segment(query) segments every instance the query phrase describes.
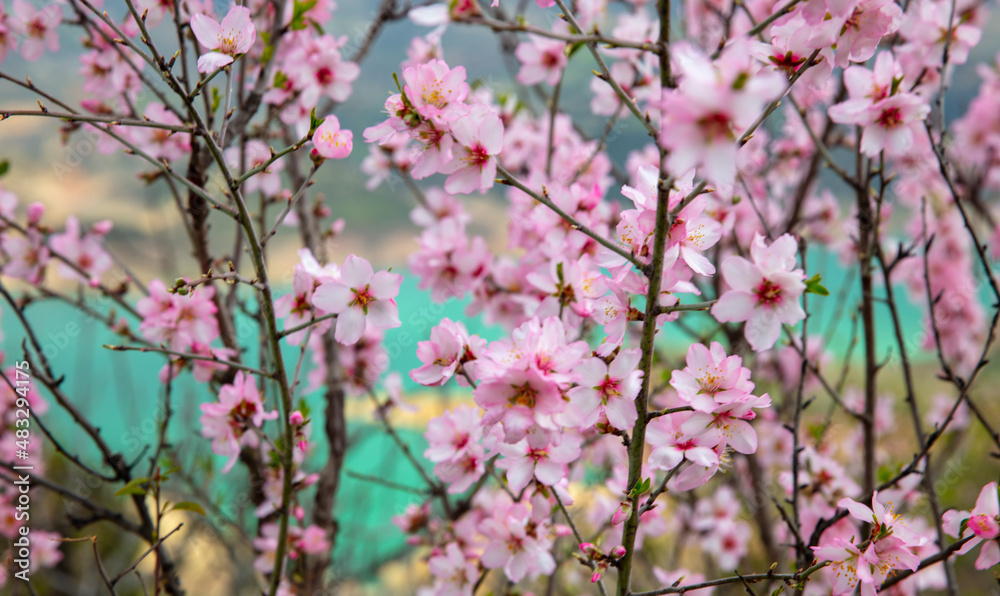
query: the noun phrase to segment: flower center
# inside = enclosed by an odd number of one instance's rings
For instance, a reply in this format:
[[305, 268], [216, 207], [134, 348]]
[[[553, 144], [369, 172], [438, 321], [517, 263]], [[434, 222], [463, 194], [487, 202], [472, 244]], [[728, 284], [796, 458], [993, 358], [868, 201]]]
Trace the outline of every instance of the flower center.
[[900, 109], [899, 107], [892, 107], [882, 111], [881, 115], [877, 119], [878, 124], [887, 129], [895, 128], [901, 124], [903, 120]]
[[475, 146], [467, 148], [468, 154], [463, 160], [471, 166], [475, 166], [481, 168], [489, 161], [490, 156], [486, 149], [482, 145], [477, 143]]
[[698, 123], [705, 133], [706, 138], [711, 140], [726, 139], [732, 139], [731, 124], [730, 117], [726, 114], [719, 112], [715, 112], [705, 116], [698, 121]]
[[764, 280], [757, 288], [756, 293], [758, 300], [758, 306], [762, 305], [772, 307], [781, 303], [782, 299], [782, 288], [768, 280]]
[[530, 408], [534, 408], [536, 403], [537, 393], [527, 382], [521, 386], [512, 386], [515, 390], [513, 395], [509, 399], [509, 403], [511, 406], [518, 405]]
[[318, 82], [323, 86], [331, 84], [334, 80], [334, 76], [332, 71], [328, 66], [324, 66], [317, 70], [315, 75]]
[[368, 305], [378, 300], [370, 294], [368, 284], [363, 289], [350, 289], [355, 296], [348, 306], [361, 308], [366, 316], [368, 313]]

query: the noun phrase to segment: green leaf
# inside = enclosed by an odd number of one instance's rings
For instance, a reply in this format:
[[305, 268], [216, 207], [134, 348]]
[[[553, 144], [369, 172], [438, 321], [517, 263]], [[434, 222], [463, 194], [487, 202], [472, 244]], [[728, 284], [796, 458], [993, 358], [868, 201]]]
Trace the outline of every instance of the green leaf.
[[9, 160], [5, 159], [0, 161], [0, 177], [6, 174], [9, 170]]
[[564, 50], [565, 55], [569, 58], [571, 57], [578, 51], [586, 45], [582, 42], [577, 42], [572, 44], [567, 44]]
[[309, 419], [311, 411], [308, 405], [304, 399], [300, 398], [298, 410], [302, 413], [304, 419]]
[[771, 596], [777, 596], [783, 593], [784, 589], [784, 586], [779, 586], [777, 589], [772, 592]]
[[198, 504], [193, 502], [187, 501], [177, 503], [173, 507], [173, 511], [191, 511], [199, 514], [205, 516], [206, 514], [203, 508]]
[[305, 0], [303, 1], [295, 0], [294, 3], [293, 15], [290, 24], [291, 30], [301, 30], [306, 28], [307, 24], [305, 21], [305, 14], [316, 5], [317, 0]]
[[212, 91], [211, 112], [214, 113], [218, 108], [220, 104], [221, 100], [221, 94], [217, 87], [212, 87]]
[[310, 117], [310, 129], [309, 134], [310, 138], [315, 132], [318, 127], [323, 123], [325, 119], [318, 119], [316, 115], [316, 109], [315, 107], [311, 110]]
[[894, 77], [891, 86], [890, 95], [894, 95], [897, 91], [902, 82], [902, 77]]
[[283, 72], [279, 70], [275, 74], [272, 87], [277, 88], [284, 88], [285, 84], [288, 82], [288, 78]]
[[813, 275], [813, 277], [806, 281], [806, 285], [805, 292], [825, 296], [829, 296], [830, 294], [829, 290], [820, 283], [822, 278], [820, 274]]
[[146, 483], [150, 480], [147, 478], [143, 477], [141, 478], [136, 478], [127, 483], [126, 485], [114, 493], [114, 496], [123, 496], [131, 494], [134, 495], [145, 495], [147, 491], [140, 486]]

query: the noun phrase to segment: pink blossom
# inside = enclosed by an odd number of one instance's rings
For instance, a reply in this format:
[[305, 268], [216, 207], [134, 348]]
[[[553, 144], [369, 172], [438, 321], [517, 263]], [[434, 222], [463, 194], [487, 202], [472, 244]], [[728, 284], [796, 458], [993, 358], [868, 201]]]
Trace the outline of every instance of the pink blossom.
[[594, 425], [602, 412], [607, 418], [608, 423], [616, 429], [625, 430], [631, 429], [637, 418], [634, 400], [641, 386], [643, 371], [638, 369], [641, 352], [637, 349], [621, 351], [609, 365], [599, 358], [591, 358], [583, 361], [576, 369], [580, 377], [579, 386], [572, 389], [567, 393], [572, 406], [566, 415], [571, 425], [584, 429]]
[[976, 569], [984, 570], [1000, 563], [1000, 546], [997, 539], [1000, 538], [1000, 501], [996, 482], [990, 482], [982, 488], [972, 511], [947, 510], [943, 515], [944, 529], [953, 538], [963, 538], [962, 523], [972, 535], [971, 539], [963, 545], [958, 554], [966, 554], [979, 544], [983, 545], [975, 564]]
[[525, 85], [534, 85], [544, 81], [551, 86], [556, 85], [567, 62], [568, 58], [565, 52], [566, 43], [562, 41], [533, 35], [530, 40], [519, 44], [514, 52], [521, 64], [521, 68], [517, 76], [518, 80]]
[[752, 348], [757, 351], [768, 349], [774, 345], [780, 335], [782, 324], [794, 325], [804, 318], [805, 314], [799, 303], [799, 298], [805, 290], [804, 275], [802, 269], [793, 269], [796, 263], [797, 243], [791, 235], [785, 234], [768, 246], [758, 233], [751, 246], [751, 261], [737, 256], [726, 257], [722, 265], [723, 278], [731, 289], [721, 295], [711, 310], [712, 315], [721, 322], [734, 322], [747, 321], [745, 335]]
[[434, 593], [443, 596], [471, 596], [478, 577], [478, 569], [474, 561], [466, 557], [457, 543], [451, 542], [446, 545], [443, 551], [431, 557], [428, 562], [428, 567], [431, 573], [436, 579]]
[[666, 252], [664, 266], [668, 268], [680, 259], [696, 273], [703, 275], [711, 275], [715, 273], [715, 266], [701, 253], [717, 243], [721, 236], [721, 224], [704, 213], [707, 198], [703, 195], [693, 199], [677, 214], [669, 231], [668, 248]]
[[343, 159], [350, 155], [353, 147], [353, 133], [349, 130], [341, 130], [338, 118], [333, 115], [328, 115], [315, 131], [312, 138], [315, 152], [324, 158], [331, 159]]
[[567, 475], [567, 465], [579, 458], [582, 439], [578, 436], [564, 434], [558, 444], [532, 446], [530, 437], [513, 444], [499, 443], [498, 450], [505, 457], [496, 462], [497, 468], [505, 470], [509, 488], [515, 493], [520, 493], [533, 479], [546, 486], [555, 485]]
[[481, 532], [490, 540], [481, 557], [481, 562], [486, 569], [502, 568], [507, 578], [516, 583], [527, 577], [534, 578], [541, 574], [550, 574], [556, 569], [555, 562], [549, 550], [551, 546], [546, 538], [537, 535], [543, 526], [536, 526], [533, 522], [529, 528], [530, 514], [526, 506], [522, 504], [514, 504], [502, 518], [490, 518], [483, 521], [480, 525]]
[[493, 260], [493, 256], [484, 239], [479, 236], [469, 239], [465, 231], [465, 225], [462, 220], [456, 217], [447, 217], [424, 231], [419, 240], [420, 247], [408, 260], [411, 271], [421, 279], [417, 287], [424, 289], [431, 289], [433, 301], [443, 302], [449, 297], [461, 297], [480, 284], [490, 271]]
[[[243, 149], [239, 147], [232, 147], [224, 151], [224, 159], [235, 172], [242, 173], [267, 163], [272, 155], [270, 147], [264, 142], [258, 139], [249, 139], [245, 145], [245, 155], [246, 163], [241, 163]], [[280, 193], [282, 184], [281, 173], [285, 167], [284, 159], [280, 158], [270, 164], [263, 170], [246, 180], [242, 186], [244, 193], [251, 193], [259, 190], [268, 196], [274, 196]]]
[[405, 83], [403, 90], [407, 98], [420, 116], [438, 125], [447, 125], [466, 115], [468, 108], [464, 103], [469, 93], [469, 85], [465, 82], [466, 72], [464, 67], [451, 68], [442, 60], [433, 60], [427, 63], [404, 69], [403, 76]]
[[653, 448], [648, 461], [652, 468], [670, 471], [685, 462], [689, 462], [688, 466], [675, 476], [673, 483], [677, 490], [685, 491], [703, 485], [718, 469], [720, 463], [719, 456], [713, 448], [720, 443], [719, 431], [712, 426], [696, 433], [688, 433], [683, 430], [682, 423], [687, 419], [686, 412], [677, 414], [670, 414], [659, 417], [650, 422], [647, 428], [647, 440]]
[[876, 59], [874, 72], [861, 66], [852, 66], [845, 71], [844, 80], [850, 95], [850, 99], [831, 107], [829, 111], [830, 117], [836, 122], [862, 126], [861, 152], [870, 157], [877, 157], [880, 152], [887, 149], [894, 155], [904, 153], [913, 145], [915, 136], [925, 134], [921, 122], [930, 113], [930, 107], [918, 95], [904, 91], [907, 87], [899, 83], [898, 69], [891, 52], [881, 52]]
[[50, 242], [51, 249], [60, 257], [64, 258], [76, 267], [71, 266], [65, 262], [59, 262], [58, 271], [64, 278], [84, 281], [92, 284], [99, 283], [100, 276], [112, 268], [113, 261], [102, 245], [104, 236], [110, 228], [110, 222], [95, 224], [88, 232], [82, 233], [77, 218], [71, 215], [67, 218], [65, 232], [52, 236]]
[[[444, 318], [440, 324], [431, 329], [430, 340], [419, 342], [417, 346], [417, 356], [424, 365], [410, 371], [410, 378], [424, 386], [434, 386], [443, 384], [458, 372], [460, 367], [466, 374], [473, 375], [475, 361], [486, 347], [486, 340], [474, 335], [470, 335], [464, 323]], [[467, 380], [460, 376], [457, 381], [461, 384], [466, 384]]]
[[191, 18], [191, 28], [200, 45], [209, 51], [199, 57], [197, 66], [199, 73], [209, 73], [232, 63], [237, 56], [248, 53], [256, 38], [256, 29], [250, 17], [250, 9], [244, 6], [234, 6], [223, 19], [221, 24], [201, 13], [194, 14]]
[[711, 412], [719, 405], [740, 401], [748, 397], [754, 388], [754, 384], [750, 379], [750, 370], [742, 366], [742, 359], [737, 355], [728, 356], [720, 343], [713, 341], [709, 349], [697, 342], [689, 347], [686, 359], [687, 366], [682, 370], [672, 372], [670, 384], [677, 392], [679, 396], [700, 412]]
[[279, 414], [275, 411], [267, 412], [257, 388], [255, 378], [238, 371], [232, 384], [223, 386], [220, 391], [218, 402], [201, 405], [202, 415], [200, 420], [202, 436], [212, 439], [212, 452], [229, 457], [222, 471], [227, 474], [236, 462], [242, 447], [255, 447], [260, 442], [256, 433], [251, 427], [261, 428], [265, 420], [274, 420]]
[[374, 273], [369, 261], [353, 255], [348, 256], [341, 268], [340, 280], [327, 281], [318, 287], [313, 294], [313, 302], [316, 307], [324, 311], [337, 314], [335, 337], [342, 345], [356, 344], [366, 330], [366, 323], [377, 329], [388, 329], [400, 326], [395, 298], [402, 282], [402, 276], [384, 271]]
[[325, 553], [329, 550], [330, 546], [326, 536], [326, 532], [318, 526], [314, 525], [310, 525], [304, 529], [296, 544], [297, 549], [308, 555], [321, 555]]
[[343, 60], [340, 49], [348, 42], [346, 36], [338, 39], [328, 35], [309, 37], [306, 42], [297, 46], [287, 54], [284, 63], [290, 82], [299, 91], [298, 104], [304, 107], [307, 112], [324, 98], [340, 103], [344, 102], [351, 96], [352, 84], [360, 74], [359, 64]]
[[427, 459], [435, 463], [452, 460], [460, 455], [472, 445], [479, 443], [482, 439], [483, 433], [481, 425], [482, 415], [476, 408], [466, 405], [460, 405], [429, 421], [425, 436], [429, 445], [423, 454]]
[[[190, 139], [190, 134], [176, 132], [160, 128], [138, 128], [136, 134], [136, 139], [146, 152], [155, 159], [176, 160], [191, 153]], [[149, 102], [144, 111], [144, 115], [149, 121], [180, 127], [184, 125], [174, 112], [167, 110], [160, 102]]]
[[492, 187], [496, 176], [497, 166], [496, 155], [503, 149], [503, 126], [496, 112], [483, 106], [474, 106], [470, 114], [452, 123], [451, 132], [457, 142], [452, 159], [440, 169], [442, 173], [450, 174], [445, 183], [445, 190], [452, 193], [465, 194], [478, 189], [481, 193]]
[[715, 62], [694, 48], [686, 48], [682, 55], [681, 80], [677, 89], [667, 90], [663, 93], [662, 108], [663, 118], [660, 140], [670, 151], [667, 166], [676, 177], [696, 166], [701, 167], [707, 178], [718, 183], [729, 184], [735, 178], [737, 143], [738, 138], [761, 112], [765, 104], [781, 87], [780, 76], [772, 71], [762, 71], [759, 63], [754, 62], [744, 43], [732, 42]]
[[4, 275], [24, 280], [31, 284], [40, 284], [44, 277], [46, 267], [50, 257], [50, 252], [41, 233], [35, 228], [29, 228], [25, 236], [6, 233], [0, 236], [0, 246], [9, 260], [4, 264], [2, 271]]
[[155, 279], [149, 283], [150, 295], [137, 301], [136, 310], [144, 317], [139, 329], [145, 339], [150, 341], [166, 343], [173, 351], [185, 351], [196, 342], [208, 346], [219, 335], [218, 324], [215, 315], [217, 310], [213, 301], [215, 290], [212, 286], [201, 286], [186, 296], [169, 292], [162, 281]]
[[30, 63], [39, 59], [47, 48], [52, 53], [59, 51], [59, 38], [57, 29], [61, 22], [63, 14], [62, 7], [56, 3], [50, 3], [37, 10], [28, 0], [13, 0], [13, 14], [10, 18], [11, 27], [23, 37], [20, 47], [21, 56]]

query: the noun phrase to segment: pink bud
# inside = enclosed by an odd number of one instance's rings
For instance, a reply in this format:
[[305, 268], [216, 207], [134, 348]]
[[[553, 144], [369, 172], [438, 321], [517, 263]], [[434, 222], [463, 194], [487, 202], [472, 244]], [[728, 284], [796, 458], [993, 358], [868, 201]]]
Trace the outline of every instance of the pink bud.
[[27, 206], [28, 226], [36, 226], [40, 221], [43, 215], [45, 208], [43, 204], [36, 202]]
[[613, 548], [610, 553], [612, 557], [616, 558], [620, 558], [624, 556], [626, 552], [625, 546], [620, 545]]
[[103, 220], [94, 224], [91, 229], [95, 234], [104, 235], [110, 232], [113, 226], [113, 222], [110, 220]]
[[334, 235], [337, 235], [341, 233], [345, 227], [346, 223], [343, 218], [339, 218], [333, 222], [331, 226], [331, 230]]
[[599, 565], [595, 570], [591, 578], [591, 582], [595, 583], [601, 580], [605, 574], [607, 569], [606, 565]]
[[100, 287], [101, 282], [99, 278], [95, 277], [91, 277], [88, 281], [89, 284], [91, 288], [96, 288]]
[[307, 447], [307, 443], [305, 440], [301, 440], [298, 445], [301, 451], [306, 451]]
[[618, 525], [626, 521], [631, 517], [632, 511], [632, 501], [626, 500], [621, 503], [612, 518], [612, 525]]
[[299, 506], [294, 509], [293, 514], [296, 519], [300, 521], [304, 519], [305, 512], [303, 507]]
[[301, 411], [297, 410], [292, 412], [289, 416], [289, 424], [296, 426], [300, 426], [304, 423], [304, 418]]
[[291, 550], [288, 554], [289, 559], [297, 559], [298, 555], [297, 551]]
[[592, 550], [596, 549], [596, 546], [592, 543], [586, 542], [588, 543], [582, 543], [580, 544], [580, 548], [583, 552], [588, 553]]

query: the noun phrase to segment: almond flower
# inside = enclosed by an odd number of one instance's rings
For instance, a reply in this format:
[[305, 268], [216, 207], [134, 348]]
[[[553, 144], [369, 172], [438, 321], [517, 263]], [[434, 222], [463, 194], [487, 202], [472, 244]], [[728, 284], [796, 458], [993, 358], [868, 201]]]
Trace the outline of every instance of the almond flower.
[[249, 427], [261, 428], [265, 421], [275, 419], [279, 414], [275, 411], [267, 412], [253, 376], [237, 372], [232, 384], [221, 386], [218, 403], [201, 404], [202, 415], [200, 420], [202, 436], [211, 439], [213, 453], [229, 457], [222, 470], [223, 474], [228, 473], [236, 462], [242, 447], [256, 447], [260, 444], [257, 432]]
[[398, 295], [403, 276], [383, 271], [374, 274], [371, 264], [366, 260], [352, 254], [348, 256], [341, 270], [341, 279], [325, 282], [313, 293], [313, 303], [317, 308], [338, 315], [334, 337], [340, 344], [353, 345], [360, 340], [368, 324], [375, 328], [384, 329], [399, 327], [398, 309], [394, 298]]
[[849, 93], [849, 99], [833, 106], [829, 110], [830, 118], [835, 122], [846, 124], [855, 124], [863, 127], [860, 149], [868, 157], [877, 157], [881, 151], [888, 150], [894, 155], [902, 154], [913, 146], [916, 136], [924, 134], [922, 122], [930, 112], [930, 107], [917, 94], [903, 91], [911, 86], [902, 82], [902, 68], [895, 60], [891, 52], [885, 51], [877, 56], [873, 71], [858, 65], [847, 68], [844, 73], [844, 83]]
[[209, 73], [232, 63], [237, 56], [247, 53], [254, 43], [256, 36], [255, 28], [250, 18], [250, 9], [241, 5], [232, 8], [220, 23], [209, 17], [199, 13], [191, 17], [191, 28], [200, 45], [209, 50], [198, 58], [197, 68], [200, 73]]
[[721, 265], [724, 279], [731, 289], [723, 293], [711, 310], [711, 314], [721, 322], [737, 322], [746, 321], [745, 335], [754, 351], [766, 350], [772, 347], [780, 335], [782, 324], [794, 325], [806, 316], [798, 300], [805, 290], [804, 275], [802, 269], [795, 269], [797, 246], [795, 239], [786, 233], [768, 246], [761, 235], [757, 234], [751, 246], [751, 261], [741, 257], [729, 256]]
[[996, 482], [991, 482], [983, 487], [972, 511], [946, 511], [943, 516], [943, 527], [946, 533], [955, 538], [962, 538], [962, 522], [966, 523], [966, 529], [972, 533], [971, 539], [961, 547], [957, 554], [966, 554], [982, 542], [980, 554], [975, 563], [975, 567], [980, 570], [988, 569], [1000, 562], [1000, 548], [997, 541], [1000, 536], [1000, 501]]
[[314, 152], [323, 158], [332, 159], [340, 159], [348, 157], [352, 151], [353, 145], [353, 133], [349, 130], [342, 130], [338, 118], [333, 115], [328, 115], [313, 134], [312, 141], [314, 145]]

